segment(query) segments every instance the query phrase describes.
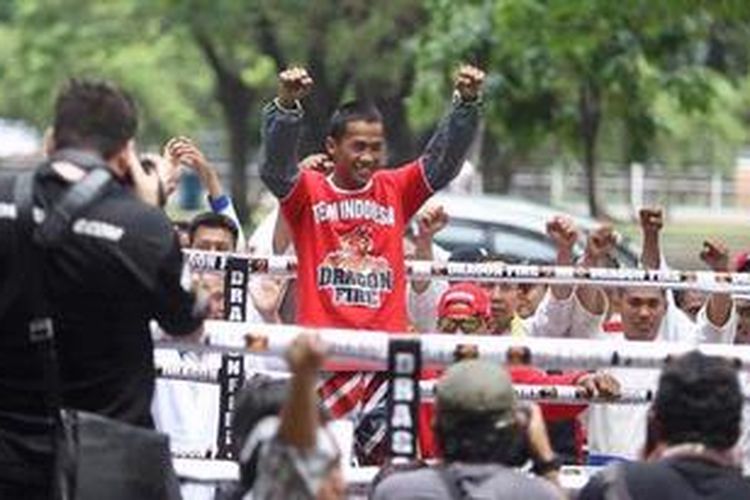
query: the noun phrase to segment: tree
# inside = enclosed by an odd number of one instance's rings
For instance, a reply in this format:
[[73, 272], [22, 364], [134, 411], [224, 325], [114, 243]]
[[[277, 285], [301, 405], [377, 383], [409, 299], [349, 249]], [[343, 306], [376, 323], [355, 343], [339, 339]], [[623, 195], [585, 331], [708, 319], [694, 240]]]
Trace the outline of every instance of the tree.
[[[586, 173], [589, 211], [595, 217], [602, 212], [597, 194], [598, 150], [603, 124], [620, 122], [624, 131], [623, 156], [631, 160], [647, 158], [652, 153], [658, 128], [658, 118], [654, 107], [659, 88], [669, 88], [679, 96], [678, 102], [683, 109], [706, 108], [715, 96], [712, 86], [706, 84], [705, 67], [711, 60], [716, 65], [741, 66], [743, 59], [727, 48], [743, 46], [734, 38], [725, 36], [715, 27], [746, 22], [748, 9], [744, 7], [742, 21], [737, 21], [738, 8], [696, 2], [595, 1], [547, 2], [540, 0], [475, 0], [458, 6], [444, 0], [432, 0], [430, 10], [433, 14], [425, 39], [425, 57], [429, 63], [445, 61], [444, 54], [483, 54], [497, 86], [487, 96], [493, 102], [487, 115], [501, 135], [505, 146], [488, 151], [509, 151], [511, 156], [522, 155], [552, 138], [580, 159]], [[707, 60], [703, 48], [714, 47], [712, 59]], [[469, 42], [460, 42], [461, 32], [478, 36], [466, 36]]]
[[0, 51], [3, 57], [0, 66], [0, 80], [3, 90], [0, 96], [0, 113], [26, 120], [42, 128], [50, 124], [53, 97], [61, 84], [69, 78], [85, 76], [112, 79], [134, 94], [141, 107], [142, 128], [141, 135], [147, 142], [159, 143], [168, 130], [194, 129], [201, 123], [199, 117], [207, 114], [205, 109], [192, 103], [206, 90], [208, 81], [196, 75], [195, 67], [181, 41], [162, 35], [158, 20], [136, 20], [133, 15], [135, 7], [132, 2], [114, 1], [103, 4], [87, 0], [75, 0], [53, 3], [36, 0], [6, 2], [0, 18]]

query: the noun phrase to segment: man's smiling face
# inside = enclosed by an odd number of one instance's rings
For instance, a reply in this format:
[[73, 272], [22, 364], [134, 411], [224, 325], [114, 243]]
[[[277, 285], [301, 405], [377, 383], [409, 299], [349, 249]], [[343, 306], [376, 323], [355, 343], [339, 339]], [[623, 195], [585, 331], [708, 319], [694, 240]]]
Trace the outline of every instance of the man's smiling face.
[[347, 123], [345, 132], [338, 140], [331, 137], [327, 138], [326, 145], [327, 151], [335, 164], [333, 178], [334, 182], [338, 187], [346, 189], [357, 189], [366, 185], [376, 171], [385, 164], [385, 141], [383, 123], [378, 121], [369, 121], [357, 120]]

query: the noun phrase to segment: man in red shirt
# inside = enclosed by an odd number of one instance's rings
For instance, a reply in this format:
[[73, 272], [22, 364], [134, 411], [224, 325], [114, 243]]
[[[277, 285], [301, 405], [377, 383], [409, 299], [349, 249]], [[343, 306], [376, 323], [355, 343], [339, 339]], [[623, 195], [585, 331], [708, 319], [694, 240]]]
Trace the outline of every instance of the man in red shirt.
[[297, 321], [302, 325], [369, 329], [399, 332], [407, 329], [403, 242], [404, 227], [421, 206], [435, 191], [444, 187], [457, 175], [475, 135], [479, 118], [479, 97], [484, 78], [484, 72], [471, 66], [463, 66], [456, 76], [454, 105], [419, 158], [398, 168], [384, 169], [386, 150], [382, 117], [373, 106], [359, 102], [345, 104], [332, 117], [325, 148], [334, 164], [333, 172], [327, 176], [315, 170], [299, 170], [296, 148], [302, 125], [303, 111], [299, 101], [310, 92], [314, 81], [303, 68], [291, 68], [281, 73], [278, 96], [265, 110], [264, 136], [265, 156], [261, 166], [261, 177], [268, 188], [281, 201], [281, 208], [292, 234], [298, 261]]

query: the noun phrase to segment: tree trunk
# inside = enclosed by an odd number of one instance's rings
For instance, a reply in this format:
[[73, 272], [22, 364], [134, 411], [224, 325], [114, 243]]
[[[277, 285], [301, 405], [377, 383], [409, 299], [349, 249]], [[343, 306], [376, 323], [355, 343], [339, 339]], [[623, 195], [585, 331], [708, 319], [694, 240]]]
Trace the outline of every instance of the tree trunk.
[[229, 137], [230, 177], [230, 191], [239, 219], [243, 223], [249, 219], [249, 207], [247, 198], [248, 186], [246, 166], [247, 168], [250, 137], [248, 123], [254, 100], [254, 95], [251, 89], [245, 85], [239, 77], [224, 74], [217, 76], [217, 87], [220, 101]]
[[483, 186], [484, 192], [488, 193], [507, 194], [511, 188], [514, 171], [512, 148], [504, 147], [500, 140], [498, 140], [490, 130], [488, 126], [485, 126], [480, 151]]
[[254, 91], [244, 83], [240, 75], [229, 66], [219, 55], [212, 41], [205, 33], [196, 29], [193, 33], [197, 44], [214, 73], [216, 89], [216, 95], [221, 107], [229, 136], [230, 150], [230, 189], [234, 204], [239, 219], [242, 224], [249, 218], [249, 207], [247, 199], [247, 176], [246, 169], [250, 136], [248, 128], [249, 117], [256, 98]]
[[601, 97], [599, 88], [592, 82], [586, 80], [579, 89], [579, 128], [581, 136], [583, 155], [583, 163], [586, 179], [586, 187], [589, 212], [592, 217], [596, 218], [603, 215], [598, 201], [597, 184], [597, 142], [601, 119]]
[[324, 152], [325, 137], [327, 136], [329, 120], [338, 103], [335, 97], [331, 95], [331, 91], [328, 86], [318, 80], [313, 72], [313, 78], [316, 78], [316, 83], [310, 96], [305, 99], [304, 106], [305, 111], [304, 120], [304, 127], [299, 146], [300, 156], [303, 157], [311, 154]]
[[376, 99], [376, 104], [383, 117], [388, 155], [388, 164], [392, 166], [397, 166], [414, 159], [417, 155], [416, 150], [415, 137], [408, 123], [407, 114], [404, 100], [399, 96]]
[[248, 123], [250, 110], [249, 101], [228, 109], [224, 106], [224, 116], [229, 136], [230, 162], [231, 171], [230, 180], [231, 195], [240, 221], [247, 221], [250, 213], [247, 197], [248, 189], [248, 183], [246, 166], [248, 162], [249, 140]]

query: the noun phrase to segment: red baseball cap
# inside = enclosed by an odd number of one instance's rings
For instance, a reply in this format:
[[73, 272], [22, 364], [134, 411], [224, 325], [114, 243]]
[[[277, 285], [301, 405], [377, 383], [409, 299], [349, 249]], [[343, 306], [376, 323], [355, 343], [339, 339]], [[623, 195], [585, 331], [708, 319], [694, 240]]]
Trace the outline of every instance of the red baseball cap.
[[472, 283], [460, 283], [451, 285], [449, 289], [444, 292], [440, 299], [438, 306], [438, 318], [452, 318], [470, 316], [479, 316], [486, 319], [491, 319], [490, 299], [488, 294], [484, 289], [477, 285]]
[[750, 251], [743, 251], [736, 255], [735, 260], [735, 270], [738, 272], [750, 272]]

